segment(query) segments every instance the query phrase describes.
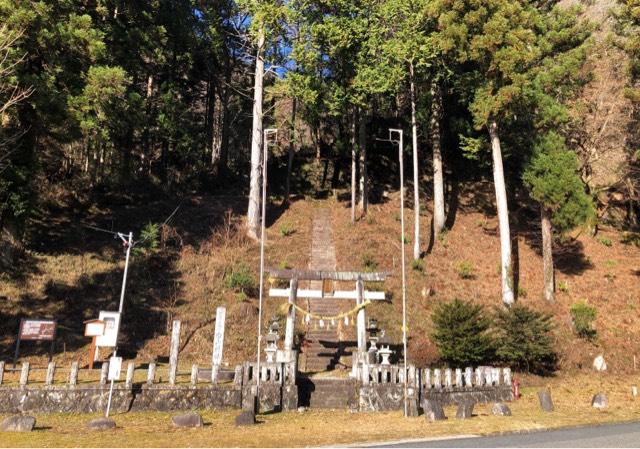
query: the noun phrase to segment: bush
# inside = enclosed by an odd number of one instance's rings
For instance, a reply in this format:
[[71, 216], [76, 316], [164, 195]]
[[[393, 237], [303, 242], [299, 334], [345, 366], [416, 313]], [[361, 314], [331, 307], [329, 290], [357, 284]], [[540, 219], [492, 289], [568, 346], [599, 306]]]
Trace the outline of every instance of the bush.
[[435, 327], [432, 338], [439, 350], [442, 360], [452, 366], [461, 367], [475, 365], [490, 361], [494, 353], [494, 347], [493, 340], [489, 334], [492, 320], [485, 315], [483, 307], [458, 299], [449, 302], [438, 304], [432, 316], [432, 321]]
[[471, 279], [475, 278], [474, 272], [474, 268], [471, 262], [466, 261], [462, 261], [458, 263], [457, 268], [458, 274], [460, 278], [465, 279]]
[[290, 236], [296, 232], [295, 228], [289, 223], [285, 223], [281, 225], [280, 230], [281, 235], [284, 237]]
[[137, 255], [156, 252], [159, 246], [160, 224], [148, 222], [142, 229], [140, 234], [140, 238], [133, 249], [133, 253]]
[[576, 332], [579, 337], [584, 339], [591, 340], [595, 338], [597, 333], [592, 327], [592, 322], [596, 319], [597, 313], [596, 309], [588, 305], [584, 302], [573, 303], [570, 309], [570, 314], [571, 314]]
[[606, 237], [600, 237], [598, 240], [599, 243], [607, 247], [611, 247], [612, 245], [612, 240]]
[[496, 335], [496, 356], [502, 362], [507, 364], [512, 368], [543, 375], [552, 373], [556, 369], [558, 357], [554, 349], [552, 334], [553, 324], [551, 315], [541, 313], [520, 305], [515, 305], [508, 309], [498, 309], [495, 317]]
[[257, 284], [249, 268], [245, 264], [240, 264], [232, 268], [231, 272], [227, 273], [225, 276], [225, 286], [237, 292], [241, 292], [247, 295], [252, 295], [257, 288]]
[[420, 259], [414, 259], [411, 264], [412, 269], [415, 271], [423, 272], [424, 270], [424, 264], [422, 260]]
[[362, 257], [362, 264], [364, 271], [369, 272], [373, 271], [378, 268], [378, 264], [375, 260], [371, 254], [365, 253]]

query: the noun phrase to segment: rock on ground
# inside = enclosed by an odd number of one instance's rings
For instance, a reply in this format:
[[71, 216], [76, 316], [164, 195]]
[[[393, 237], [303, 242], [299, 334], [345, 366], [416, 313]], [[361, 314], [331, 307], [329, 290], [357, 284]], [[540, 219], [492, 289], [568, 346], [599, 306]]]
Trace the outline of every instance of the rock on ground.
[[492, 414], [496, 416], [511, 416], [512, 414], [511, 410], [510, 409], [506, 404], [502, 403], [494, 403], [492, 407]]
[[99, 418], [91, 420], [87, 425], [87, 428], [91, 430], [104, 430], [113, 429], [117, 426], [113, 419], [102, 417], [104, 418]]
[[538, 392], [538, 396], [540, 404], [541, 409], [544, 411], [550, 412], [554, 411], [554, 407], [550, 392], [551, 391], [544, 389], [546, 390], [541, 390]]
[[203, 427], [204, 424], [201, 415], [197, 413], [187, 413], [189, 414], [178, 415], [172, 416], [172, 422], [174, 426], [179, 427]]
[[594, 396], [591, 403], [592, 407], [598, 409], [603, 409], [608, 407], [608, 398], [606, 394], [603, 393], [599, 393], [595, 395]]
[[236, 416], [235, 421], [235, 425], [238, 426], [243, 426], [252, 425], [256, 424], [255, 413], [252, 411], [245, 411], [240, 414], [241, 415]]
[[593, 366], [596, 371], [602, 372], [607, 370], [607, 365], [605, 360], [603, 356], [599, 355], [594, 359]]
[[36, 421], [35, 417], [30, 416], [14, 415], [3, 420], [0, 424], [0, 431], [15, 432], [28, 432], [32, 431], [35, 425]]
[[472, 417], [474, 405], [474, 402], [470, 401], [462, 401], [458, 406], [458, 408], [456, 414], [456, 418], [459, 419], [467, 419]]
[[446, 418], [444, 411], [441, 404], [433, 400], [427, 399], [423, 401], [423, 408], [426, 419], [432, 422], [435, 421], [447, 419]]

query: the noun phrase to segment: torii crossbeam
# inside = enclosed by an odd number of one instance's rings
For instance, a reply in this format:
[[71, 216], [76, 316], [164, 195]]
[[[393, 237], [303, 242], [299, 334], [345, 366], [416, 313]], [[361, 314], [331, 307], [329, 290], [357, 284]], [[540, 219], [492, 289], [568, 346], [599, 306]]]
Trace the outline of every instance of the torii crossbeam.
[[[290, 287], [285, 289], [277, 288], [270, 288], [269, 297], [287, 297], [290, 304], [295, 305], [297, 298], [325, 298], [356, 300], [356, 304], [360, 305], [372, 300], [385, 300], [385, 293], [378, 291], [364, 291], [364, 281], [375, 282], [384, 282], [389, 275], [385, 272], [353, 272], [298, 270], [266, 269], [271, 278], [290, 280]], [[358, 359], [362, 361], [367, 350], [366, 345], [366, 334], [365, 311], [363, 306], [357, 313]], [[292, 353], [295, 319], [295, 307], [289, 307], [286, 325], [284, 348], [286, 353]], [[355, 289], [350, 291], [339, 291], [325, 292], [324, 281], [335, 281], [355, 282]], [[298, 282], [305, 280], [323, 281], [323, 286], [322, 290], [298, 289]], [[358, 360], [354, 360], [354, 366], [356, 365]]]

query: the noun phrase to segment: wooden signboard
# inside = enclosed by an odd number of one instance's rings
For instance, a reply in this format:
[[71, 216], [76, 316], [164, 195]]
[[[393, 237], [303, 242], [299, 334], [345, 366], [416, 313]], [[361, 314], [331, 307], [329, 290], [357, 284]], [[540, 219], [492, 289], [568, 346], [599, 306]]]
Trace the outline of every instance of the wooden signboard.
[[96, 345], [97, 337], [103, 336], [105, 332], [106, 328], [106, 323], [104, 320], [96, 319], [84, 321], [85, 327], [85, 331], [84, 335], [87, 336], [92, 337], [92, 342], [90, 347], [89, 358], [89, 369], [93, 369], [94, 362], [96, 358]]
[[50, 362], [52, 359], [56, 334], [57, 324], [56, 320], [50, 319], [21, 319], [16, 344], [16, 349], [13, 364], [15, 368], [19, 356], [20, 344], [22, 340], [29, 341], [51, 341], [49, 357]]

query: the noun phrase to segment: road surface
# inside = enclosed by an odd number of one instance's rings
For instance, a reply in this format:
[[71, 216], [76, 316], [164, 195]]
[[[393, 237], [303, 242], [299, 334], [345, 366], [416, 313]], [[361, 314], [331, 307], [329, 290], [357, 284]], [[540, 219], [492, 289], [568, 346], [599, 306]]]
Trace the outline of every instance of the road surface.
[[417, 447], [422, 448], [465, 448], [514, 447], [558, 447], [562, 448], [569, 447], [583, 448], [600, 447], [640, 447], [640, 422], [631, 423], [599, 425], [544, 431], [537, 431], [526, 433], [514, 433], [496, 436], [477, 437], [429, 440], [411, 440], [378, 444], [372, 447], [405, 448]]

